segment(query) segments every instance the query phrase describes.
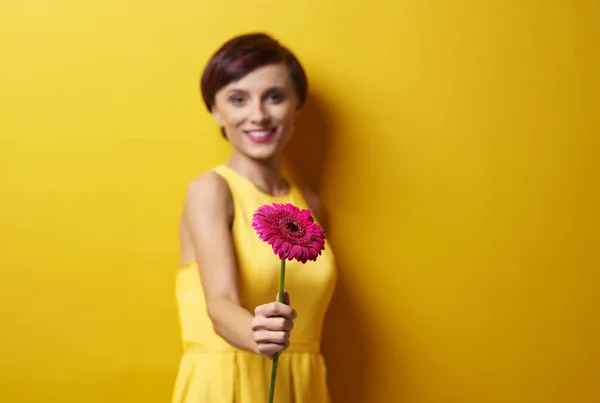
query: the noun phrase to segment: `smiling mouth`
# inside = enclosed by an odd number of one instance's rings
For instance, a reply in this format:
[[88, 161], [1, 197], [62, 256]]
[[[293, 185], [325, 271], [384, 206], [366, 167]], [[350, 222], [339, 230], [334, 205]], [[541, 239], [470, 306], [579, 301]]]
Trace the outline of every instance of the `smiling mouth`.
[[276, 127], [271, 128], [267, 128], [258, 130], [252, 130], [244, 131], [244, 134], [253, 141], [261, 143], [262, 142], [266, 142], [270, 140], [275, 136], [276, 132]]

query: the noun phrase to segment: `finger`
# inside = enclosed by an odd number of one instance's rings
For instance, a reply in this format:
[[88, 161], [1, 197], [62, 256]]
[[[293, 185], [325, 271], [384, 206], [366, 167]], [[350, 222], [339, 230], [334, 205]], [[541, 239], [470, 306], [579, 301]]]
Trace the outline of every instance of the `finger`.
[[271, 318], [265, 318], [264, 325], [265, 329], [273, 331], [290, 331], [294, 328], [294, 323], [292, 320], [282, 317], [275, 317]]
[[[289, 294], [286, 289], [285, 291], [284, 289], [283, 302], [281, 302], [287, 305], [290, 305], [290, 301]], [[277, 293], [275, 299], [275, 301], [279, 302], [279, 293]]]
[[276, 331], [260, 330], [254, 332], [254, 341], [259, 344], [284, 344], [288, 342], [290, 334], [288, 331]]
[[255, 331], [259, 330], [282, 331], [290, 331], [294, 328], [294, 323], [292, 320], [282, 317], [272, 317], [256, 316], [252, 323], [252, 329]]
[[270, 303], [258, 306], [255, 310], [255, 316], [259, 316], [272, 317], [281, 316], [285, 317], [289, 319], [294, 319], [297, 315], [296, 311], [288, 305], [276, 302]]
[[289, 346], [289, 342], [284, 344], [264, 343], [258, 343], [258, 349], [259, 353], [271, 359], [277, 353], [281, 353], [286, 350]]

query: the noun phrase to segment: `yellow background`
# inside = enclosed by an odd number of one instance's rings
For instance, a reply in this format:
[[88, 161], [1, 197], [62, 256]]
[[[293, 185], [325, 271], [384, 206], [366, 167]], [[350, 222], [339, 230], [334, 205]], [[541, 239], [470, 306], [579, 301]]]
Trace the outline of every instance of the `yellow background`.
[[0, 6], [0, 261], [2, 276], [0, 283], [0, 402], [167, 403], [181, 352], [173, 291], [177, 252], [177, 222], [186, 183], [193, 176], [226, 159], [228, 148], [201, 103], [198, 87], [199, 74], [210, 53], [226, 38], [245, 31], [266, 30], [290, 45], [306, 65], [314, 94], [298, 128], [295, 150], [315, 145], [314, 154], [290, 155], [294, 170], [322, 193], [331, 213], [331, 238], [340, 261], [341, 279], [327, 324], [325, 347], [334, 402], [481, 403], [600, 402], [600, 373], [598, 169], [600, 38], [600, 4], [597, 0], [510, 1], [273, 1], [81, 1], [3, 0]]

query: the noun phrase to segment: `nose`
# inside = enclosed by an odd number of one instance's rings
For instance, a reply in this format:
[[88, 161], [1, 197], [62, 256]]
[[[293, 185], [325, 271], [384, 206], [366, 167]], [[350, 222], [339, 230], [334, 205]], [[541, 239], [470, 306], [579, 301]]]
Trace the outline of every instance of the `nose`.
[[251, 108], [250, 114], [251, 121], [256, 124], [261, 124], [266, 122], [270, 119], [267, 111], [263, 103], [259, 101], [254, 103]]

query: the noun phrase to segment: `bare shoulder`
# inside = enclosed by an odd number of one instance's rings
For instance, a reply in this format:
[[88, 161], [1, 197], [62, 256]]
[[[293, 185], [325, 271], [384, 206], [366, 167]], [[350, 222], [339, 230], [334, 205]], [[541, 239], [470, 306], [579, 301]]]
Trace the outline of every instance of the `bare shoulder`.
[[228, 216], [233, 213], [233, 202], [231, 193], [227, 183], [222, 177], [215, 172], [208, 171], [191, 180], [188, 184], [185, 197], [184, 216], [188, 220], [192, 217], [201, 214], [216, 214]]
[[313, 191], [307, 186], [302, 186], [302, 184], [299, 188], [308, 206], [316, 220], [320, 222], [325, 227], [327, 219], [325, 208], [320, 197]]

